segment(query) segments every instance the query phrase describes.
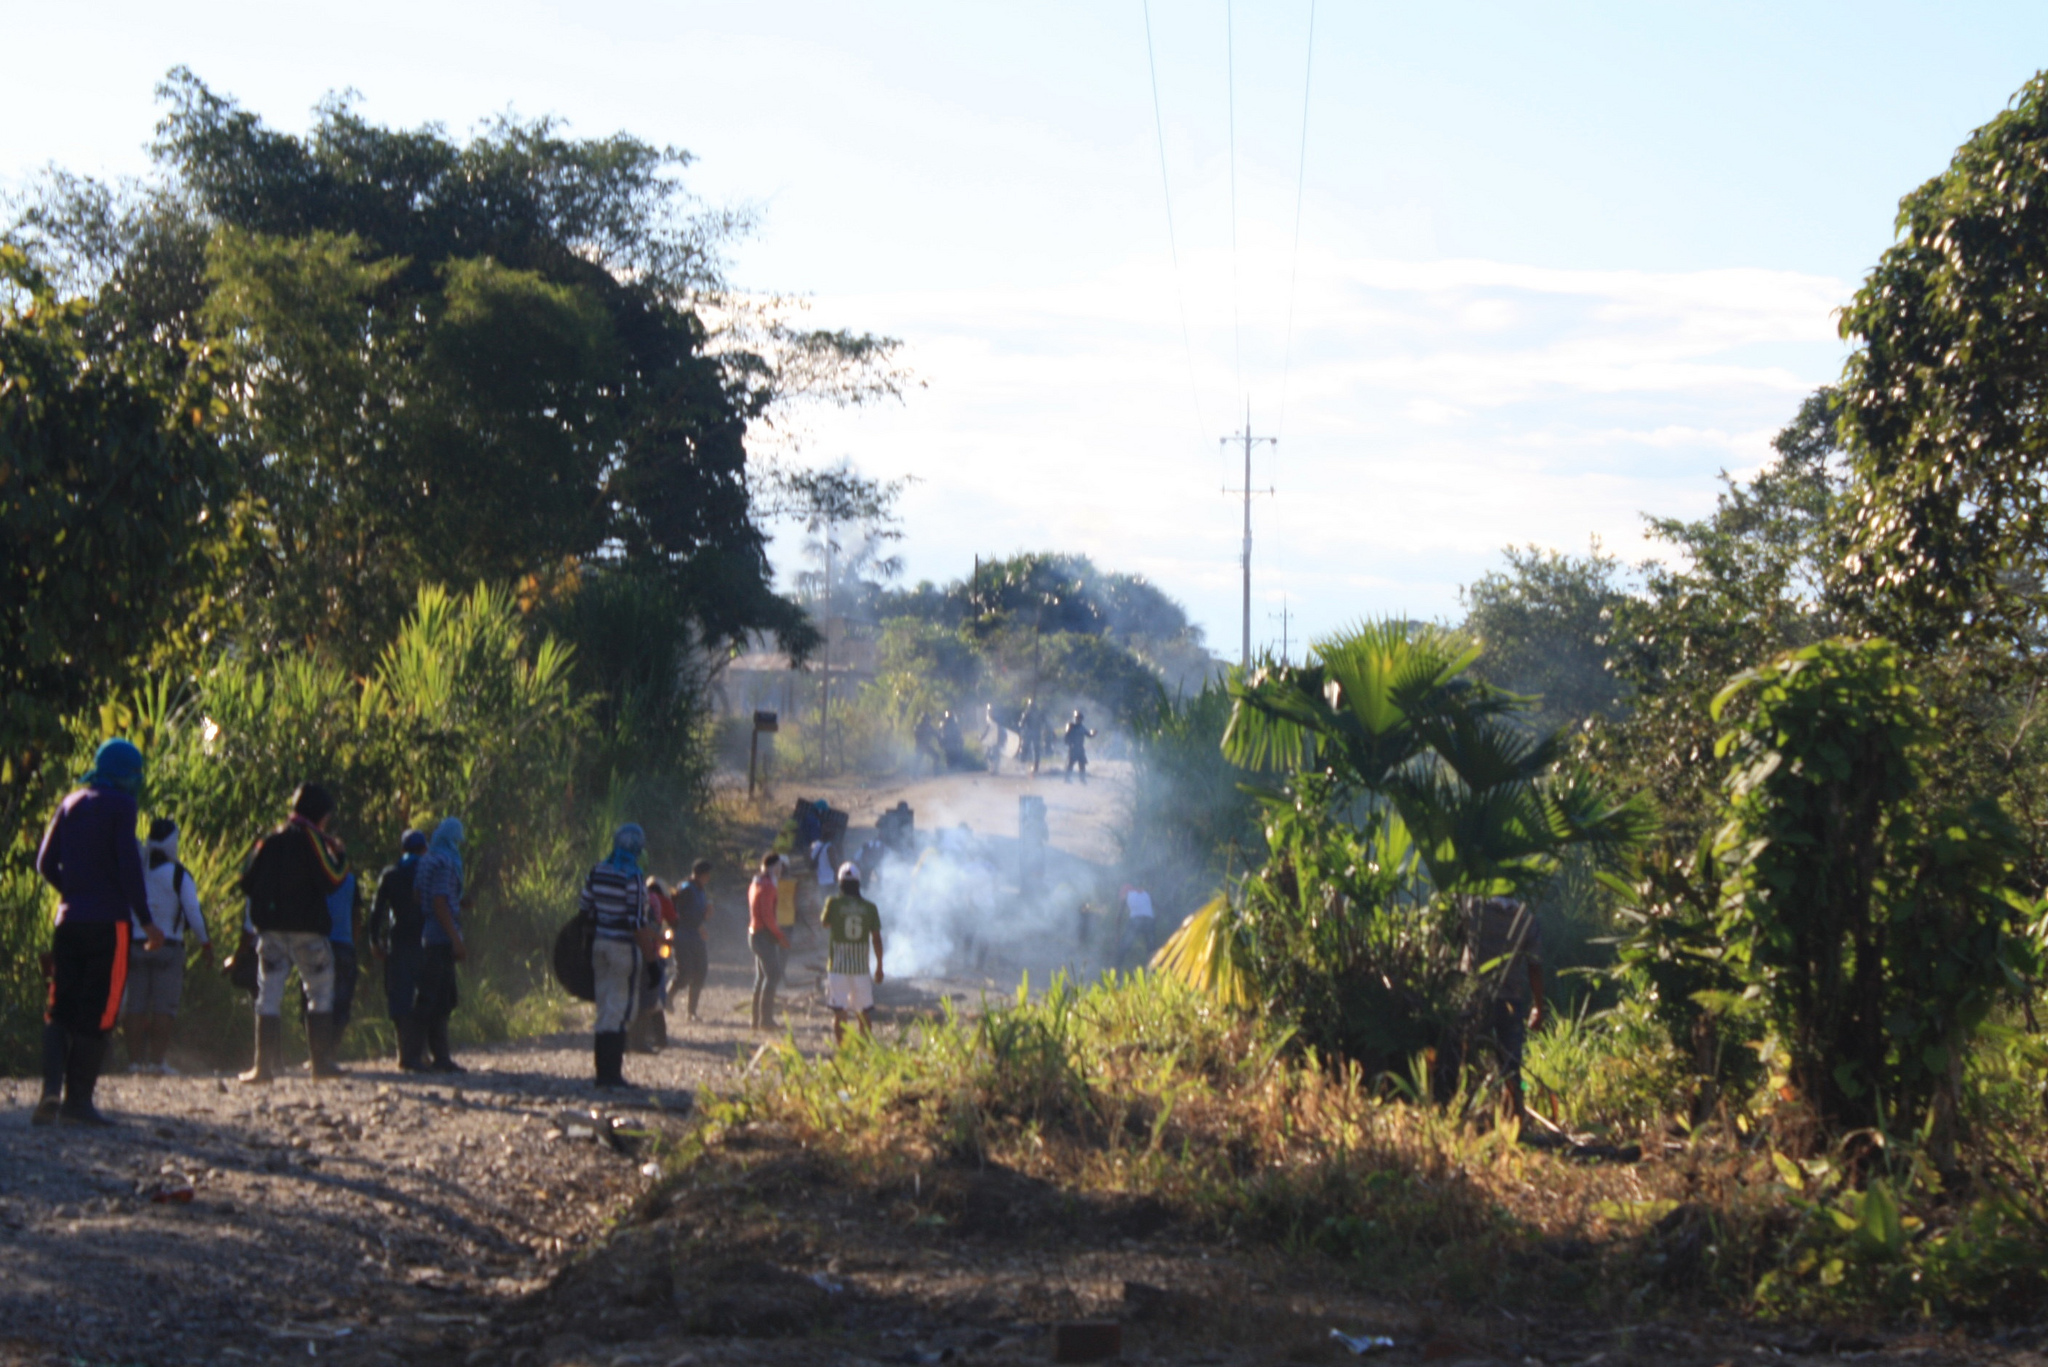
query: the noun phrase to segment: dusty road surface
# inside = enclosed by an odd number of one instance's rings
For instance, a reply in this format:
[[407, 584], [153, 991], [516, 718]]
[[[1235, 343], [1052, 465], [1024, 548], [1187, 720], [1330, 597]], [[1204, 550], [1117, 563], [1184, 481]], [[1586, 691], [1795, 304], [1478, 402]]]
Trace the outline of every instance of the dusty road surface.
[[[377, 1064], [354, 1064], [349, 1078], [315, 1084], [302, 1073], [262, 1088], [215, 1077], [108, 1077], [100, 1103], [123, 1123], [105, 1132], [28, 1126], [38, 1084], [25, 1078], [0, 1081], [0, 1363], [130, 1364], [313, 1361], [381, 1363], [502, 1360], [481, 1349], [486, 1324], [507, 1305], [540, 1288], [653, 1182], [642, 1170], [656, 1147], [682, 1131], [700, 1089], [732, 1079], [755, 1043], [746, 1030], [749, 976], [730, 951], [717, 956], [698, 1025], [672, 1014], [670, 1046], [658, 1055], [629, 1055], [626, 1076], [646, 1090], [605, 1096], [590, 1089], [589, 1035], [569, 1034], [461, 1054], [467, 1075], [423, 1078]], [[799, 992], [784, 1013], [807, 1048], [826, 1042], [828, 1015]], [[615, 1144], [591, 1134], [616, 1115], [630, 1132]]]

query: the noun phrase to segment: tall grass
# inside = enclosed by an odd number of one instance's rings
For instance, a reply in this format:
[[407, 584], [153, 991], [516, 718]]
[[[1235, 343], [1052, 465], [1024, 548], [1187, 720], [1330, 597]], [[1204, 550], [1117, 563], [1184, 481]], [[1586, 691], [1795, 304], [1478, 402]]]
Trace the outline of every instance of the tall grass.
[[[1584, 1013], [1561, 1023], [1529, 1055], [1564, 1120], [1638, 1134], [1652, 1154], [1638, 1165], [1588, 1163], [1530, 1147], [1472, 1091], [1450, 1106], [1424, 1104], [1428, 1067], [1405, 1089], [1303, 1050], [1281, 1029], [1218, 1008], [1208, 996], [1152, 974], [1077, 987], [1058, 979], [1042, 994], [939, 1015], [814, 1059], [786, 1045], [766, 1056], [740, 1094], [714, 1103], [678, 1178], [750, 1158], [761, 1136], [774, 1133], [850, 1183], [888, 1192], [900, 1216], [928, 1226], [966, 1217], [959, 1176], [1001, 1167], [1047, 1183], [1084, 1204], [1156, 1200], [1186, 1225], [1219, 1237], [1258, 1241], [1425, 1293], [1646, 1313], [1678, 1307], [1927, 1320], [2022, 1318], [2037, 1313], [2048, 1290], [2038, 1249], [2048, 1246], [2048, 1136], [2038, 1116], [1980, 1139], [1965, 1170], [1943, 1175], [1909, 1136], [1851, 1158], [1842, 1151], [1794, 1162], [1773, 1138], [1800, 1123], [1767, 1104], [1687, 1132], [1659, 1106], [1655, 1024], [1642, 1015]], [[2032, 1064], [2015, 1055], [1983, 1065], [1987, 1079]], [[2019, 1099], [1998, 1081], [2000, 1105]]]

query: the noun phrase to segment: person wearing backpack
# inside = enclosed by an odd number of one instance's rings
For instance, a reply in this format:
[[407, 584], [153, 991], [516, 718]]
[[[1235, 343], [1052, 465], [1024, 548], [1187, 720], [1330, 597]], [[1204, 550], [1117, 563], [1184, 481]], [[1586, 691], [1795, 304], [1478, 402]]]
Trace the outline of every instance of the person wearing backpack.
[[194, 940], [209, 967], [212, 961], [212, 945], [195, 883], [188, 868], [178, 861], [179, 828], [173, 819], [158, 816], [152, 823], [144, 854], [145, 886], [154, 924], [163, 928], [163, 944], [153, 952], [146, 948], [147, 933], [138, 925], [133, 926], [128, 978], [122, 1010], [130, 1073], [176, 1074], [165, 1060], [181, 998], [187, 936]]
[[258, 934], [258, 989], [255, 1002], [256, 1056], [251, 1068], [237, 1079], [249, 1085], [272, 1081], [283, 1064], [282, 1004], [288, 977], [297, 970], [307, 1009], [306, 1030], [313, 1077], [336, 1077], [333, 1005], [334, 971], [328, 898], [342, 883], [347, 867], [345, 850], [328, 832], [336, 802], [322, 785], [308, 782], [297, 789], [288, 821], [261, 839], [240, 884], [249, 901], [249, 917]]
[[30, 1123], [100, 1126], [111, 1123], [94, 1108], [93, 1095], [104, 1059], [107, 1033], [114, 1025], [124, 994], [132, 917], [145, 928], [145, 949], [154, 952], [162, 943], [162, 928], [156, 924], [148, 900], [139, 846], [135, 836], [144, 757], [131, 742], [115, 738], [100, 745], [91, 768], [59, 806], [37, 851], [35, 871], [60, 894], [49, 958], [50, 990], [43, 1034], [43, 1088]]
[[425, 832], [409, 828], [401, 839], [401, 859], [381, 872], [374, 897], [368, 932], [371, 954], [382, 963], [387, 1010], [396, 1030], [401, 1071], [425, 1072], [423, 1028], [415, 1018], [416, 991], [424, 953], [422, 943], [423, 917], [414, 891], [417, 867], [429, 844]]
[[429, 840], [429, 848], [415, 873], [414, 888], [422, 925], [422, 960], [413, 1008], [429, 1055], [426, 1071], [459, 1074], [468, 1070], [453, 1059], [449, 1039], [449, 1021], [460, 999], [457, 966], [469, 958], [461, 920], [470, 900], [465, 898], [462, 846], [467, 834], [460, 819], [450, 816], [438, 822]]

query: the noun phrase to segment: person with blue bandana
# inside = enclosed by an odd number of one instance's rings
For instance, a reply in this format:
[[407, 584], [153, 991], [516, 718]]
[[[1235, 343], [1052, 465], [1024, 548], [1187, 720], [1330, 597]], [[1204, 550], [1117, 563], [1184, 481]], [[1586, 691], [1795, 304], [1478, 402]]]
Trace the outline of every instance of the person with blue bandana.
[[144, 765], [140, 750], [122, 738], [100, 745], [92, 766], [58, 808], [37, 851], [36, 870], [60, 895], [51, 950], [51, 984], [43, 1034], [43, 1086], [32, 1124], [105, 1125], [111, 1123], [95, 1109], [93, 1095], [125, 991], [132, 922], [142, 928], [146, 952], [155, 953], [164, 943], [164, 930], [153, 920], [136, 829]]
[[644, 959], [658, 953], [658, 933], [639, 865], [646, 841], [642, 827], [631, 822], [616, 828], [611, 853], [588, 872], [579, 899], [579, 912], [593, 924], [592, 961], [596, 1014], [594, 1046], [595, 1084], [606, 1091], [627, 1086], [622, 1074], [627, 1027], [635, 1015]]
[[460, 922], [463, 911], [463, 863], [461, 849], [465, 834], [463, 823], [455, 817], [446, 817], [432, 831], [427, 851], [414, 874], [414, 892], [421, 914], [422, 956], [413, 1009], [424, 1042], [431, 1055], [426, 1071], [459, 1074], [468, 1071], [452, 1058], [448, 1037], [449, 1020], [459, 1001], [456, 965], [469, 957]]

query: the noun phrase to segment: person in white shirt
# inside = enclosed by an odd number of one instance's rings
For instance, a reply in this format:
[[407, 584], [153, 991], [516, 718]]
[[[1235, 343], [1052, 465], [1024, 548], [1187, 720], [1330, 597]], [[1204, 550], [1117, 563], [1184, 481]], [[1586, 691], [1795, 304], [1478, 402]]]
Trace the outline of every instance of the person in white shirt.
[[1149, 963], [1153, 951], [1156, 913], [1149, 891], [1126, 884], [1122, 893], [1124, 920], [1120, 929], [1114, 962], [1120, 970], [1123, 966], [1127, 940], [1137, 951], [1139, 967]]
[[152, 919], [164, 931], [163, 944], [154, 951], [147, 950], [144, 929], [133, 925], [127, 981], [121, 1010], [130, 1072], [170, 1075], [175, 1071], [165, 1062], [181, 997], [187, 938], [197, 943], [206, 962], [211, 965], [212, 945], [191, 871], [177, 860], [179, 829], [167, 816], [154, 819], [143, 854], [145, 887]]

